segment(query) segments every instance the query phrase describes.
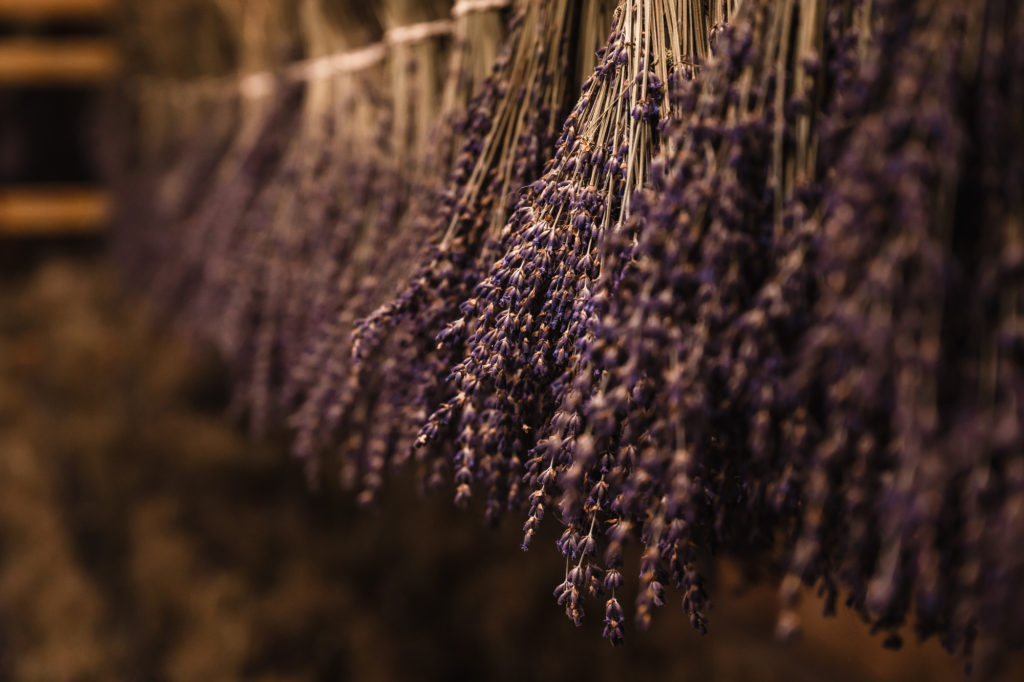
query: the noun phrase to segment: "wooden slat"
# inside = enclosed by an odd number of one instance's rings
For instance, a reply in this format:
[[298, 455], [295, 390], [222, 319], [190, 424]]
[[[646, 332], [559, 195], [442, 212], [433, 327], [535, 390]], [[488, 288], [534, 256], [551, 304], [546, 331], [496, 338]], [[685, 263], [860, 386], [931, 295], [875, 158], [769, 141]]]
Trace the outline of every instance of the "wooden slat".
[[0, 0], [0, 20], [31, 21], [45, 21], [75, 19], [93, 19], [105, 16], [111, 9], [113, 5], [113, 0]]
[[0, 86], [23, 85], [90, 84], [109, 79], [119, 66], [118, 54], [112, 42], [105, 39], [67, 39], [63, 40], [10, 39], [0, 41]]
[[106, 193], [92, 189], [63, 187], [45, 188], [24, 187], [12, 189], [0, 189], [0, 236], [37, 236], [67, 234], [86, 234], [97, 233], [105, 227], [110, 217], [110, 202]]

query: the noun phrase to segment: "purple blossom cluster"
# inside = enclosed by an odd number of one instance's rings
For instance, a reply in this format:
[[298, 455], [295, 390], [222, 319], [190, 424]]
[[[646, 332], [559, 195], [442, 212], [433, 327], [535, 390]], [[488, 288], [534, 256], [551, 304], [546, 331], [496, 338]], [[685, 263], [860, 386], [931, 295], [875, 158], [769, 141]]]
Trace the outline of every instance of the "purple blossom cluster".
[[654, 29], [640, 29], [644, 18], [639, 5], [619, 15], [593, 74], [583, 85], [583, 95], [566, 120], [554, 156], [543, 176], [525, 189], [499, 239], [500, 256], [460, 307], [460, 317], [448, 323], [438, 336], [438, 343], [457, 348], [462, 358], [450, 373], [454, 394], [435, 410], [421, 431], [417, 444], [426, 445], [448, 431], [458, 451], [446, 458], [455, 472], [457, 503], [470, 497], [474, 483], [482, 481], [487, 492], [487, 514], [494, 517], [507, 506], [518, 507], [522, 502], [523, 461], [547, 415], [561, 387], [560, 376], [572, 363], [587, 320], [591, 284], [598, 273], [600, 244], [604, 233], [622, 221], [632, 190], [641, 184], [647, 160], [655, 148], [665, 82], [645, 66], [653, 51], [639, 36], [654, 36]]
[[[564, 115], [571, 89], [567, 82], [573, 22], [578, 12], [577, 2], [523, 2], [511, 22], [509, 41], [490, 74], [467, 109], [465, 138], [454, 160], [445, 186], [435, 194], [427, 248], [417, 269], [394, 298], [357, 324], [352, 349], [357, 386], [387, 375], [380, 370], [389, 358], [400, 358], [402, 366], [380, 398], [393, 411], [391, 447], [368, 460], [363, 453], [355, 453], [354, 461], [364, 461], [364, 477], [379, 485], [382, 471], [391, 459], [397, 465], [411, 458], [417, 432], [448, 386], [445, 377], [455, 355], [452, 350], [437, 345], [435, 338], [449, 321], [459, 318], [459, 304], [471, 293], [501, 249], [499, 238], [520, 187], [536, 179], [553, 151], [558, 120]], [[424, 469], [424, 480], [434, 486], [443, 483], [444, 458], [420, 449], [417, 457]], [[325, 408], [308, 403], [316, 414]], [[364, 486], [364, 496], [376, 486]]]
[[789, 387], [811, 426], [806, 443], [800, 443], [802, 522], [791, 556], [792, 579], [828, 578], [827, 591], [850, 590], [849, 602], [878, 628], [895, 631], [913, 611], [918, 636], [939, 636], [946, 648], [970, 651], [979, 628], [1019, 645], [1024, 628], [1019, 612], [1023, 556], [1009, 548], [1020, 540], [1018, 467], [1024, 465], [1020, 425], [1021, 355], [999, 341], [1001, 330], [1016, 324], [1020, 310], [1008, 304], [1022, 283], [1014, 254], [1022, 236], [1019, 189], [1010, 190], [1019, 163], [1021, 122], [1010, 111], [1019, 97], [1022, 62], [1009, 46], [1020, 39], [1024, 18], [1015, 3], [996, 1], [952, 5], [928, 2], [884, 4], [877, 9], [884, 26], [874, 58], [867, 61], [859, 95], [852, 101], [856, 117], [833, 136], [836, 160], [813, 225], [816, 289], [812, 319], [795, 354]]
[[[804, 584], [820, 591], [830, 611], [841, 596], [895, 647], [909, 618], [920, 637], [937, 636], [948, 649], [969, 653], [979, 631], [1016, 647], [1024, 644], [1024, 327], [1024, 13], [1014, 0], [625, 0], [619, 3], [522, 0], [508, 13], [508, 37], [499, 51], [462, 36], [454, 64], [472, 65], [472, 52], [492, 50], [493, 68], [442, 74], [444, 39], [405, 47], [386, 64], [335, 81], [325, 118], [300, 88], [252, 110], [229, 147], [190, 146], [162, 179], [172, 210], [145, 233], [140, 249], [167, 257], [155, 278], [160, 299], [215, 339], [237, 368], [240, 403], [257, 425], [288, 421], [312, 473], [324, 456], [339, 460], [343, 480], [371, 502], [391, 467], [415, 460], [425, 487], [448, 487], [460, 506], [476, 500], [488, 520], [522, 513], [525, 550], [546, 520], [560, 525], [565, 572], [553, 596], [577, 624], [589, 599], [604, 600], [605, 637], [620, 644], [630, 618], [643, 629], [674, 589], [695, 628], [707, 628], [709, 568], [715, 555], [733, 556], [751, 574], [781, 579], [780, 630], [794, 628], [793, 608]], [[637, 601], [623, 605], [629, 545], [639, 556]], [[612, 28], [606, 40], [577, 32], [608, 14]], [[580, 88], [570, 74], [590, 68]]]
[[[1019, 286], [1007, 266], [1019, 237], [1019, 200], [1007, 198], [1014, 153], [990, 151], [1021, 139], [1008, 112], [1014, 96], [1008, 79], [1021, 72], [1007, 51], [1020, 14], [998, 1], [967, 7], [927, 3], [747, 3], [717, 42], [716, 57], [680, 95], [679, 122], [671, 126], [638, 215], [608, 248], [605, 271], [591, 298], [593, 314], [576, 382], [550, 423], [554, 428], [537, 465], [537, 508], [556, 506], [566, 530], [559, 547], [576, 564], [558, 590], [560, 601], [599, 591], [601, 574], [619, 584], [624, 540], [638, 537], [643, 545], [636, 619], [644, 627], [668, 583], [679, 589], [694, 626], [704, 629], [706, 599], [700, 559], [716, 551], [783, 568], [783, 622], [802, 582], [820, 589], [830, 610], [840, 594], [894, 645], [910, 613], [919, 636], [939, 635], [947, 648], [969, 652], [978, 628], [1018, 645], [1023, 629], [1018, 614], [1021, 557], [1005, 549], [1018, 531], [1014, 469], [1021, 460], [1018, 361], [995, 337], [1018, 313], [997, 303]], [[969, 168], [992, 178], [992, 185], [964, 172]], [[977, 211], [996, 212], [980, 227]], [[979, 146], [982, 126], [993, 143]], [[586, 557], [604, 553], [603, 567]]]
[[[772, 191], [784, 192], [772, 170], [803, 151], [795, 138], [777, 150], [776, 135], [794, 129], [801, 112], [788, 105], [796, 97], [816, 98], [815, 79], [790, 77], [793, 45], [782, 36], [813, 17], [766, 2], [747, 4], [715, 38], [715, 54], [693, 79], [674, 82], [675, 119], [665, 133], [664, 151], [651, 167], [651, 185], [627, 225], [607, 237], [602, 275], [589, 302], [589, 314], [569, 388], [563, 394], [530, 463], [534, 501], [526, 527], [528, 539], [543, 509], [554, 508], [566, 528], [558, 546], [574, 565], [560, 589], [612, 594], [605, 608], [619, 610], [614, 590], [623, 583], [624, 545], [637, 537], [643, 545], [635, 617], [640, 628], [649, 625], [652, 608], [664, 603], [666, 585], [677, 587], [695, 628], [704, 630], [707, 594], [698, 559], [722, 545], [768, 546], [775, 531], [770, 518], [752, 506], [767, 467], [744, 403], [767, 399], [753, 357], [741, 341], [745, 324], [756, 322], [744, 314], [772, 260], [769, 249], [776, 206]], [[805, 40], [818, 46], [822, 39], [804, 25]], [[605, 633], [615, 641], [622, 637], [621, 625]], [[772, 79], [781, 63], [784, 80]]]

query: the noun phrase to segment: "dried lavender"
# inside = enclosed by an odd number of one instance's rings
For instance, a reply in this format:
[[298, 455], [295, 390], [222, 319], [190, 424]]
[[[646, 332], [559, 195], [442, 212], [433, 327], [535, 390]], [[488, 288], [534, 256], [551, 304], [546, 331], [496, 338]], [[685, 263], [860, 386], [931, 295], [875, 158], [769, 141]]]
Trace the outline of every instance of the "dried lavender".
[[[609, 241], [575, 375], [530, 466], [535, 490], [526, 532], [528, 540], [543, 513], [554, 504], [566, 529], [558, 546], [576, 565], [560, 588], [578, 594], [612, 592], [622, 583], [623, 546], [637, 535], [644, 546], [636, 618], [641, 628], [649, 624], [651, 607], [663, 603], [666, 583], [683, 590], [683, 603], [695, 627], [703, 630], [706, 598], [697, 565], [698, 549], [713, 549], [733, 522], [755, 536], [768, 521], [744, 512], [743, 490], [732, 489], [738, 480], [757, 485], [757, 466], [737, 460], [729, 476], [720, 475], [719, 457], [746, 432], [725, 429], [731, 393], [723, 383], [723, 363], [734, 350], [726, 335], [736, 333], [744, 299], [752, 294], [770, 256], [760, 249], [771, 232], [774, 203], [770, 192], [774, 142], [773, 115], [786, 115], [771, 75], [790, 73], [790, 42], [785, 35], [798, 16], [813, 26], [814, 13], [797, 14], [793, 4], [747, 3], [724, 37], [719, 26], [714, 39], [720, 51], [693, 82], [678, 83], [677, 123], [671, 127], [665, 153], [652, 170], [654, 188], [627, 230], [619, 230]], [[800, 86], [799, 96], [813, 95], [813, 82], [777, 83], [784, 96]], [[804, 42], [816, 47], [814, 31], [804, 28]], [[729, 501], [719, 513], [709, 502], [720, 497]], [[746, 386], [733, 384], [737, 402]], [[715, 518], [736, 509], [735, 519]], [[735, 7], [720, 8], [730, 18]], [[603, 553], [603, 567], [594, 560]]]
[[[332, 4], [330, 13], [324, 4], [311, 0], [301, 4], [306, 59], [286, 66], [283, 77], [303, 81], [301, 119], [271, 180], [265, 183], [240, 223], [234, 252], [239, 264], [225, 308], [241, 312], [233, 318], [228, 316], [206, 323], [222, 337], [236, 334], [240, 342], [231, 358], [236, 369], [236, 411], [247, 410], [251, 426], [260, 431], [269, 423], [278, 423], [293, 409], [299, 387], [288, 381], [301, 359], [317, 326], [315, 314], [322, 314], [321, 292], [329, 289], [331, 270], [344, 261], [345, 247], [360, 231], [358, 220], [374, 202], [369, 188], [377, 180], [386, 150], [380, 139], [387, 128], [386, 99], [380, 85], [385, 79], [385, 47], [374, 40], [381, 38], [380, 25], [358, 5]], [[343, 178], [355, 178], [348, 192], [337, 192]], [[342, 208], [349, 221], [335, 225]], [[338, 155], [336, 148], [345, 148], [348, 154]]]
[[[959, 103], [973, 101], [978, 76], [965, 69], [963, 53], [985, 54], [1006, 70], [1005, 34], [1018, 24], [1001, 2], [939, 10], [935, 4], [746, 3], [722, 43], [719, 58], [681, 99], [694, 113], [673, 130], [666, 167], [656, 163], [654, 188], [636, 221], [637, 241], [620, 273], [613, 267], [594, 297], [601, 314], [586, 356], [594, 372], [578, 374], [579, 394], [564, 403], [542, 461], [540, 508], [554, 503], [567, 527], [561, 546], [573, 559], [605, 550], [605, 572], [580, 558], [559, 590], [560, 598], [619, 585], [622, 544], [637, 535], [643, 545], [637, 618], [644, 626], [668, 583], [680, 588], [694, 624], [703, 629], [705, 600], [697, 559], [707, 551], [729, 551], [756, 564], [777, 555], [797, 579], [783, 584], [785, 604], [790, 604], [800, 579], [820, 586], [831, 609], [840, 588], [850, 589], [850, 604], [898, 643], [895, 630], [913, 609], [919, 635], [940, 634], [947, 648], [968, 650], [980, 620], [1021, 632], [1018, 623], [987, 599], [997, 617], [983, 616], [977, 602], [991, 584], [1004, 600], [1011, 581], [985, 582], [985, 570], [1013, 576], [1018, 562], [985, 550], [985, 529], [997, 527], [1004, 472], [1019, 450], [1013, 363], [999, 354], [999, 372], [978, 370], [988, 332], [970, 332], [950, 321], [949, 292], [980, 305], [979, 330], [990, 329], [995, 300], [968, 293], [993, 270], [974, 244], [1001, 243], [1012, 253], [1016, 237], [978, 238], [974, 220], [957, 232], [963, 201], [998, 212], [992, 225], [1017, 225], [1002, 182], [1012, 172], [1004, 162], [991, 189], [963, 182], [966, 130], [977, 129]], [[974, 385], [990, 375], [989, 404], [1009, 408], [996, 456], [950, 424], [980, 424], [991, 418]], [[986, 111], [1006, 111], [1006, 75], [993, 78]], [[1002, 120], [994, 136], [1011, 139], [1010, 124]]]
[[315, 470], [318, 450], [336, 430], [348, 434], [349, 444], [342, 451], [352, 453], [350, 468], [359, 457], [378, 462], [377, 451], [387, 449], [388, 434], [371, 434], [373, 425], [382, 424], [387, 431], [394, 419], [389, 412], [390, 406], [377, 400], [381, 382], [394, 382], [400, 373], [400, 355], [385, 356], [374, 378], [357, 377], [350, 369], [350, 332], [356, 320], [393, 292], [394, 285], [421, 243], [414, 214], [417, 201], [431, 184], [432, 155], [444, 76], [444, 46], [451, 28], [445, 18], [451, 9], [450, 2], [415, 3], [402, 1], [385, 4], [384, 18], [389, 55], [390, 115], [378, 183], [371, 189], [369, 204], [340, 213], [340, 221], [354, 225], [353, 238], [342, 254], [329, 255], [326, 278], [322, 280], [323, 300], [316, 304], [318, 324], [313, 327], [301, 362], [290, 371], [295, 393], [301, 397], [301, 404], [291, 420], [298, 432], [295, 449]]
[[[132, 61], [136, 64], [154, 63], [150, 72], [138, 75], [142, 84], [139, 106], [139, 144], [142, 166], [135, 189], [151, 198], [155, 211], [139, 224], [153, 223], [149, 230], [134, 230], [124, 235], [127, 242], [150, 255], [142, 258], [137, 280], [154, 292], [154, 299], [163, 309], [178, 312], [192, 302], [194, 293], [203, 288], [204, 254], [200, 246], [210, 247], [210, 231], [220, 215], [226, 217], [243, 211], [250, 188], [231, 184], [242, 173], [265, 174], [281, 136], [281, 129], [295, 103], [287, 97], [270, 103], [266, 91], [227, 89], [211, 76], [177, 87], [171, 78], [192, 71], [175, 62], [191, 61], [178, 54], [141, 54]], [[276, 16], [280, 37], [289, 36], [289, 25], [272, 12], [281, 6], [254, 8], [225, 4], [231, 19], [245, 30], [256, 33]], [[274, 60], [275, 47], [264, 41], [237, 42], [237, 53], [229, 56], [229, 67], [259, 68]], [[149, 32], [165, 30], [164, 21], [188, 22], [189, 8], [172, 7], [172, 3], [155, 3], [150, 9]], [[211, 58], [214, 69], [221, 70], [226, 66]]]
[[[412, 442], [442, 380], [446, 359], [432, 339], [448, 320], [455, 318], [461, 297], [479, 280], [478, 263], [488, 262], [492, 236], [503, 225], [512, 190], [537, 176], [552, 144], [554, 126], [563, 109], [567, 91], [565, 76], [573, 2], [537, 2], [532, 0], [519, 7], [512, 18], [509, 41], [469, 109], [464, 144], [454, 162], [445, 191], [436, 196], [436, 218], [431, 222], [432, 243], [416, 273], [396, 299], [360, 324], [353, 347], [357, 367], [351, 383], [355, 389], [382, 375], [389, 380], [378, 401], [399, 409], [399, 420], [385, 426], [394, 427], [389, 450], [403, 460], [411, 450]], [[324, 412], [341, 413], [342, 401], [308, 401], [300, 415], [300, 435]], [[365, 466], [373, 485], [365, 487], [368, 496], [379, 482], [387, 451], [379, 451], [372, 466]], [[397, 367], [393, 358], [403, 358]]]
[[[527, 188], [500, 238], [501, 255], [461, 307], [462, 316], [438, 335], [440, 343], [460, 348], [463, 359], [451, 371], [454, 395], [433, 413], [419, 438], [420, 446], [453, 440], [456, 450], [443, 461], [454, 469], [457, 502], [466, 502], [475, 488], [484, 490], [488, 518], [529, 503], [530, 517], [526, 525], [525, 548], [543, 515], [561, 448], [553, 441], [573, 437], [573, 426], [561, 422], [556, 408], [577, 399], [574, 384], [595, 305], [591, 290], [599, 276], [606, 237], [618, 231], [629, 214], [632, 194], [645, 183], [650, 159], [658, 150], [660, 122], [672, 114], [666, 87], [670, 80], [691, 76], [695, 63], [705, 60], [710, 40], [711, 18], [697, 4], [641, 3], [620, 5], [608, 44], [599, 54], [599, 62], [563, 128], [557, 152], [542, 178]], [[587, 559], [594, 553], [596, 514], [587, 528], [578, 533], [568, 505], [561, 511], [569, 526], [559, 546], [567, 558], [566, 578], [555, 594], [574, 622], [582, 618], [582, 595], [601, 591], [601, 577]], [[615, 602], [608, 602], [609, 637], [621, 639], [621, 623]]]
[[1011, 301], [1021, 282], [1004, 264], [1020, 239], [1020, 199], [1012, 199], [1004, 182], [1013, 176], [1012, 161], [983, 141], [1001, 139], [1000, 146], [1019, 144], [1019, 127], [1006, 116], [1015, 93], [1007, 80], [1021, 74], [1019, 58], [1007, 49], [1021, 25], [1020, 10], [997, 0], [953, 6], [928, 2], [882, 5], [887, 43], [868, 71], [865, 100], [828, 185], [819, 226], [815, 267], [820, 289], [815, 318], [801, 346], [793, 382], [815, 427], [805, 468], [803, 528], [793, 555], [792, 573], [810, 582], [824, 575], [834, 593], [837, 583], [851, 590], [850, 602], [878, 628], [895, 631], [913, 611], [919, 636], [939, 635], [947, 649], [970, 651], [977, 628], [1019, 643], [1022, 622], [1004, 608], [1019, 599], [1010, 576], [1019, 570], [1021, 558], [1006, 550], [1003, 522], [1012, 503], [1012, 471], [1020, 465], [1019, 356], [998, 349], [997, 329], [1017, 316]]

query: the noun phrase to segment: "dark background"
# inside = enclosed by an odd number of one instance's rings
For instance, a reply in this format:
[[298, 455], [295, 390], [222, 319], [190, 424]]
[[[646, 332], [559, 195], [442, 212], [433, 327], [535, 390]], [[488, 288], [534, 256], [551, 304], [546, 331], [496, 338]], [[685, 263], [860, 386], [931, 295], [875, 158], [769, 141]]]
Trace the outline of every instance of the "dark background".
[[[15, 87], [0, 87], [0, 185], [51, 184], [81, 184], [96, 180], [97, 168], [91, 153], [91, 131], [95, 129], [98, 92], [86, 86], [55, 88], [43, 84]], [[94, 38], [104, 35], [105, 27], [101, 21], [79, 19], [74, 21], [18, 22], [0, 17], [0, 40], [33, 38], [51, 40], [67, 37]]]

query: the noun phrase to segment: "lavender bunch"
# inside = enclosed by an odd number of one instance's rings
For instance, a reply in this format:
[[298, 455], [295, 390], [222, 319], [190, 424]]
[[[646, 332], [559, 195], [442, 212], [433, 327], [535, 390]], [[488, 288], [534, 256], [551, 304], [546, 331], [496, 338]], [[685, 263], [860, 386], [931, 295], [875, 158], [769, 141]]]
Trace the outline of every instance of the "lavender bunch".
[[[995, 328], [1013, 327], [1017, 312], [999, 303], [1020, 286], [1012, 272], [1020, 204], [1009, 198], [1004, 179], [1014, 176], [1012, 154], [970, 151], [983, 126], [1002, 141], [1020, 139], [1005, 113], [1015, 95], [1007, 80], [1020, 68], [1005, 48], [1020, 19], [1002, 2], [960, 7], [899, 3], [747, 3], [721, 41], [718, 58], [682, 97], [680, 109], [693, 111], [668, 137], [666, 165], [656, 164], [654, 187], [638, 216], [636, 247], [620, 249], [624, 270], [613, 267], [595, 297], [599, 315], [586, 356], [593, 372], [578, 373], [577, 392], [553, 420], [561, 425], [546, 446], [540, 509], [554, 502], [567, 529], [561, 545], [572, 560], [559, 594], [567, 600], [621, 585], [622, 545], [638, 535], [643, 545], [637, 618], [642, 626], [670, 583], [679, 588], [694, 625], [703, 629], [705, 601], [699, 558], [714, 550], [744, 557], [753, 569], [776, 557], [794, 576], [783, 584], [784, 606], [792, 604], [801, 580], [821, 588], [831, 609], [841, 587], [850, 591], [848, 602], [898, 645], [896, 630], [913, 611], [919, 636], [940, 635], [948, 648], [969, 650], [976, 631], [1020, 633], [1013, 576], [1019, 574], [1019, 557], [996, 550], [995, 539], [1008, 540], [1014, 462], [1020, 457], [1017, 358], [997, 348]], [[609, 599], [606, 635], [621, 637], [622, 606]], [[962, 176], [963, 167], [991, 167], [988, 184]], [[980, 209], [1000, 228], [979, 233], [971, 212]], [[969, 328], [956, 313], [969, 300], [979, 311]], [[965, 112], [978, 95], [987, 105]], [[603, 570], [591, 560], [604, 548]]]
[[[380, 85], [387, 82], [382, 66], [383, 46], [361, 47], [380, 36], [381, 28], [362, 3], [326, 5], [312, 0], [302, 3], [254, 3], [238, 7], [240, 21], [252, 35], [240, 44], [237, 77], [182, 83], [182, 92], [210, 97], [230, 133], [197, 120], [193, 111], [176, 112], [170, 120], [194, 121], [163, 146], [181, 153], [155, 155], [157, 218], [149, 236], [132, 235], [129, 249], [137, 254], [144, 248], [158, 257], [155, 278], [156, 299], [183, 321], [191, 335], [214, 341], [235, 371], [235, 412], [246, 412], [256, 430], [292, 411], [299, 388], [288, 381], [325, 316], [322, 292], [333, 290], [330, 280], [363, 232], [364, 215], [374, 216], [382, 194], [381, 171], [390, 154], [388, 106]], [[282, 16], [304, 30], [302, 54], [277, 44], [283, 32]], [[226, 145], [205, 132], [204, 124], [222, 135]], [[342, 178], [353, 180], [349, 191], [338, 191]], [[324, 64], [295, 59], [300, 56], [313, 60], [330, 54]], [[350, 221], [335, 229], [339, 214]]]
[[[528, 545], [546, 506], [563, 435], [572, 438], [575, 424], [564, 422], [559, 407], [577, 399], [573, 379], [588, 372], [580, 363], [597, 302], [590, 292], [599, 276], [606, 244], [625, 222], [633, 193], [645, 183], [650, 159], [658, 150], [661, 120], [672, 116], [667, 87], [670, 81], [691, 76], [694, 64], [706, 58], [712, 26], [702, 7], [689, 4], [639, 3], [621, 6], [608, 43], [591, 78], [584, 84], [582, 97], [565, 124], [556, 155], [542, 178], [527, 188], [500, 239], [501, 256], [461, 308], [463, 315], [438, 336], [440, 343], [461, 347], [462, 360], [451, 372], [454, 395], [436, 410], [420, 434], [419, 445], [454, 442], [456, 450], [442, 461], [454, 468], [457, 502], [466, 502], [477, 486], [485, 491], [487, 516], [494, 519], [505, 508], [531, 507], [524, 546]], [[574, 622], [582, 618], [582, 594], [600, 590], [600, 577], [583, 560], [594, 551], [594, 521], [586, 536], [576, 535], [572, 521], [559, 546], [567, 558], [567, 578], [555, 593]], [[614, 597], [608, 606], [608, 637], [621, 639], [619, 609]], [[579, 561], [570, 571], [569, 558]]]
[[115, 251], [133, 283], [153, 293], [152, 299], [164, 312], [178, 311], [181, 269], [186, 266], [175, 232], [179, 224], [210, 200], [209, 185], [226, 181], [226, 172], [217, 177], [228, 155], [239, 157], [254, 147], [262, 126], [251, 110], [242, 126], [238, 93], [215, 85], [217, 76], [237, 68], [239, 62], [254, 63], [265, 58], [260, 44], [236, 45], [234, 50], [175, 50], [174, 44], [157, 38], [169, 26], [196, 32], [204, 46], [216, 46], [234, 38], [235, 25], [251, 26], [258, 17], [246, 15], [241, 7], [226, 3], [219, 13], [207, 4], [156, 2], [136, 9], [131, 19], [138, 35], [124, 34], [131, 69], [120, 86], [132, 96], [132, 113], [111, 123], [119, 136], [135, 135], [135, 139], [125, 141], [132, 156], [112, 179], [120, 199]]
[[[289, 381], [300, 404], [289, 420], [297, 431], [295, 452], [317, 470], [316, 456], [329, 435], [340, 431], [348, 435], [349, 444], [341, 449], [357, 458], [384, 446], [388, 436], [371, 435], [374, 424], [388, 425], [394, 421], [377, 399], [381, 382], [392, 382], [401, 372], [399, 354], [385, 358], [374, 378], [359, 378], [350, 370], [350, 332], [356, 321], [394, 291], [394, 286], [422, 242], [413, 215], [417, 200], [431, 184], [432, 146], [440, 112], [440, 95], [445, 77], [443, 56], [449, 32], [432, 30], [450, 11], [450, 2], [421, 3], [395, 2], [384, 5], [385, 40], [388, 45], [389, 98], [387, 127], [383, 141], [381, 163], [366, 206], [344, 210], [338, 218], [352, 229], [333, 228], [332, 240], [342, 233], [351, 233], [342, 250], [328, 255], [321, 284], [323, 293], [314, 304], [314, 319], [300, 362], [291, 368]], [[421, 36], [401, 37], [409, 27], [419, 25], [431, 30]]]
[[[352, 396], [361, 394], [364, 386], [385, 383], [374, 395], [378, 405], [389, 412], [390, 420], [374, 417], [372, 425], [385, 432], [373, 438], [377, 445], [371, 452], [352, 443], [345, 461], [351, 475], [361, 468], [365, 501], [380, 484], [387, 459], [394, 453], [403, 461], [412, 448], [412, 441], [425, 416], [423, 404], [433, 404], [436, 387], [442, 378], [445, 361], [432, 339], [457, 309], [460, 294], [478, 280], [476, 260], [486, 258], [481, 251], [490, 247], [488, 235], [501, 228], [512, 190], [537, 176], [553, 140], [554, 125], [564, 106], [567, 88], [565, 75], [573, 2], [533, 2], [523, 3], [513, 14], [508, 42], [468, 109], [464, 142], [452, 166], [446, 187], [433, 196], [435, 217], [429, 224], [431, 246], [400, 295], [361, 324], [352, 347], [356, 368], [346, 377], [346, 393], [339, 393], [331, 382], [322, 382], [319, 390], [312, 392], [294, 420], [299, 430], [298, 448], [301, 455], [311, 454], [317, 445], [327, 442], [343, 415], [353, 416]], [[345, 335], [337, 346], [346, 353], [332, 356], [340, 368], [349, 358]], [[338, 329], [343, 336], [349, 332], [348, 327]]]
[[[178, 313], [178, 317], [203, 337], [213, 338], [229, 357], [233, 357], [244, 335], [244, 308], [225, 309], [235, 281], [244, 275], [239, 245], [244, 245], [244, 217], [279, 164], [286, 146], [287, 132], [296, 120], [300, 103], [298, 88], [278, 85], [271, 77], [240, 80], [231, 97], [218, 99], [223, 105], [237, 110], [236, 129], [229, 146], [217, 162], [210, 181], [192, 202], [180, 203], [175, 199], [187, 199], [189, 192], [179, 192], [174, 184], [161, 184], [160, 191], [176, 221], [166, 227], [175, 233], [174, 246], [169, 248], [153, 279], [157, 298]], [[287, 26], [288, 7], [275, 3], [239, 7], [239, 17], [245, 27], [255, 35], [290, 35], [287, 31], [271, 34], [266, 28], [271, 25]], [[293, 46], [278, 44], [276, 40], [246, 42], [239, 55], [238, 66], [245, 71], [257, 71], [279, 63]], [[215, 81], [210, 84], [223, 92], [224, 85]], [[215, 332], [216, 322], [224, 320], [223, 324]]]
[[[387, 132], [386, 99], [379, 85], [385, 70], [383, 46], [369, 41], [380, 37], [380, 25], [354, 7], [334, 6], [335, 16], [325, 16], [320, 2], [306, 2], [304, 8], [308, 60], [330, 58], [329, 67], [308, 75], [302, 95], [302, 119], [271, 179], [264, 186], [240, 222], [235, 254], [239, 264], [226, 309], [242, 311], [236, 318], [226, 316], [213, 325], [224, 334], [232, 333], [231, 325], [242, 325], [241, 344], [231, 359], [236, 370], [235, 412], [247, 411], [251, 425], [260, 431], [269, 423], [280, 423], [293, 408], [300, 388], [289, 381], [320, 322], [313, 322], [324, 306], [320, 292], [331, 287], [331, 276], [344, 261], [347, 245], [360, 235], [360, 222], [375, 202], [373, 193], [387, 150], [382, 136]], [[338, 191], [345, 181], [352, 182], [345, 192]]]
[[812, 424], [801, 483], [803, 502], [802, 527], [792, 555], [790, 593], [797, 578], [822, 582], [833, 595], [839, 585], [851, 590], [850, 604], [898, 644], [896, 630], [912, 612], [919, 637], [938, 635], [948, 649], [969, 652], [979, 628], [1020, 645], [1019, 579], [1022, 557], [1005, 544], [1016, 535], [1016, 470], [1021, 466], [1020, 355], [996, 339], [1017, 320], [1016, 295], [1021, 283], [1016, 264], [1021, 236], [1020, 201], [1005, 183], [1016, 179], [1021, 127], [1008, 112], [1020, 98], [1021, 54], [1010, 47], [1021, 33], [1021, 12], [1015, 4], [996, 1], [951, 5], [923, 2], [882, 4], [886, 38], [865, 79], [861, 112], [844, 140], [835, 175], [827, 182], [814, 262], [819, 290], [814, 319], [801, 344], [792, 383]]
[[704, 631], [707, 600], [699, 559], [718, 548], [761, 554], [772, 547], [792, 501], [775, 483], [787, 457], [777, 444], [778, 401], [786, 346], [800, 325], [799, 308], [810, 292], [797, 260], [807, 241], [802, 219], [816, 206], [818, 111], [838, 96], [837, 83], [823, 73], [823, 60], [847, 56], [859, 17], [850, 3], [794, 2], [745, 2], [740, 8], [722, 7], [731, 25], [714, 31], [715, 54], [694, 81], [677, 84], [677, 119], [665, 136], [664, 152], [652, 168], [652, 185], [627, 229], [613, 233], [591, 303], [574, 379], [529, 465], [534, 489], [526, 540], [552, 505], [566, 528], [558, 546], [570, 562], [559, 596], [570, 603], [584, 595], [610, 592], [606, 637], [622, 639], [622, 608], [617, 599], [625, 543], [638, 538], [643, 546], [636, 618], [640, 628], [649, 625], [652, 607], [664, 603], [666, 584], [680, 589], [693, 625]]
[[453, 438], [456, 449], [450, 459], [457, 485], [456, 502], [466, 502], [475, 483], [486, 491], [488, 517], [496, 517], [505, 506], [518, 507], [526, 497], [520, 483], [525, 471], [522, 461], [534, 443], [536, 432], [552, 412], [564, 384], [557, 379], [573, 365], [576, 341], [581, 335], [588, 315], [589, 287], [599, 268], [599, 248], [604, 235], [617, 227], [628, 213], [631, 194], [645, 181], [647, 165], [657, 146], [658, 125], [669, 106], [664, 94], [670, 66], [664, 62], [672, 48], [682, 55], [683, 35], [695, 27], [674, 23], [673, 17], [682, 15], [682, 7], [640, 4], [620, 7], [609, 40], [591, 77], [584, 83], [582, 96], [564, 124], [556, 155], [541, 178], [526, 189], [500, 239], [502, 255], [460, 308], [463, 316], [448, 325], [438, 338], [441, 343], [462, 345], [463, 360], [450, 372], [455, 394], [432, 414], [418, 439], [422, 446], [439, 437]]

